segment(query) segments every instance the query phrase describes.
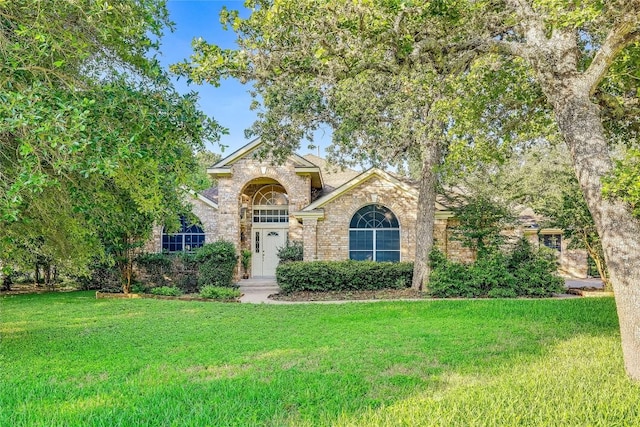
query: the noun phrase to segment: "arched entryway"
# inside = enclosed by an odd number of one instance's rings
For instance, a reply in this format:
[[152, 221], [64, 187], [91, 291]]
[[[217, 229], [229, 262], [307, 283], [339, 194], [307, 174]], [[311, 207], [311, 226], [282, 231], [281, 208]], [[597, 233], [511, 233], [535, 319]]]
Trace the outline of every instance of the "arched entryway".
[[285, 246], [288, 239], [289, 225], [289, 201], [287, 193], [283, 186], [274, 180], [259, 179], [251, 182], [246, 186], [243, 194], [244, 222], [243, 226], [245, 238], [244, 248], [252, 251], [251, 266], [251, 276], [256, 277], [270, 277], [275, 276], [275, 271], [279, 261], [277, 254], [279, 248]]

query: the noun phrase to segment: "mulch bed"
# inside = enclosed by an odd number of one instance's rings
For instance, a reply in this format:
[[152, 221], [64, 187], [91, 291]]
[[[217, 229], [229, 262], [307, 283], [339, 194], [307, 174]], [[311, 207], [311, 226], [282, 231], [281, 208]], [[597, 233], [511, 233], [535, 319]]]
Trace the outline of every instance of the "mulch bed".
[[394, 289], [372, 290], [340, 291], [315, 292], [305, 291], [293, 292], [289, 294], [284, 294], [280, 293], [269, 295], [270, 299], [281, 301], [335, 301], [358, 300], [389, 300], [412, 299], [423, 299], [427, 296], [419, 291], [408, 288], [409, 289]]
[[96, 299], [133, 299], [142, 298], [149, 299], [172, 300], [192, 301], [213, 302], [240, 302], [239, 298], [220, 300], [222, 299], [202, 298], [197, 294], [189, 294], [178, 296], [167, 296], [151, 294], [147, 294], [131, 293], [127, 294], [121, 293], [107, 293], [96, 291]]
[[10, 295], [33, 294], [37, 293], [58, 292], [63, 292], [76, 291], [77, 289], [76, 287], [57, 284], [55, 286], [51, 286], [47, 287], [43, 285], [37, 285], [33, 283], [21, 283], [17, 284], [11, 284], [11, 290], [7, 291], [4, 290], [0, 291], [0, 295]]

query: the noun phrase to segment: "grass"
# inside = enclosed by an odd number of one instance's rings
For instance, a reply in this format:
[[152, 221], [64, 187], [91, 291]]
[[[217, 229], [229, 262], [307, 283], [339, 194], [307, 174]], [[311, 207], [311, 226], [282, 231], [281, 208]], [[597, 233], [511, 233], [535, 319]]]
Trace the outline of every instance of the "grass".
[[463, 426], [520, 425], [615, 426], [640, 425], [640, 386], [627, 380], [622, 363], [614, 299], [520, 300], [476, 300], [360, 303], [350, 304], [252, 305], [155, 300], [96, 300], [90, 292], [10, 296], [0, 299], [0, 426], [119, 426], [388, 425]]

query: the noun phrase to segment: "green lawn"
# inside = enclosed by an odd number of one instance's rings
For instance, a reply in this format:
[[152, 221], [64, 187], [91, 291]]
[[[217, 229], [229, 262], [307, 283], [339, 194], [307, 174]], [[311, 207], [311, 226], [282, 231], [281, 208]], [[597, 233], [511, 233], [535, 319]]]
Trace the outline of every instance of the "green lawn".
[[154, 300], [95, 300], [91, 292], [0, 297], [0, 426], [115, 426], [390, 425], [434, 425], [449, 426], [524, 425], [613, 426], [640, 425], [640, 386], [629, 383], [623, 371], [615, 308], [613, 299], [436, 301], [292, 305], [276, 306]]

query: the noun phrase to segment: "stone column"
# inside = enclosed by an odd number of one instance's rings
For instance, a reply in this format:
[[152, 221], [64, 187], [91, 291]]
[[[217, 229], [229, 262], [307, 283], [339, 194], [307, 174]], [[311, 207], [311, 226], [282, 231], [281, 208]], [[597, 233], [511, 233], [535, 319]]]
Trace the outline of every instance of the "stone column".
[[311, 218], [307, 217], [303, 219], [303, 261], [313, 261], [317, 260], [317, 218]]

